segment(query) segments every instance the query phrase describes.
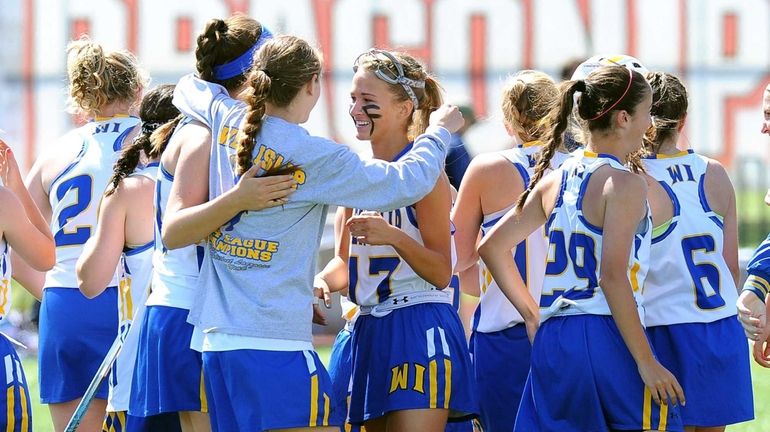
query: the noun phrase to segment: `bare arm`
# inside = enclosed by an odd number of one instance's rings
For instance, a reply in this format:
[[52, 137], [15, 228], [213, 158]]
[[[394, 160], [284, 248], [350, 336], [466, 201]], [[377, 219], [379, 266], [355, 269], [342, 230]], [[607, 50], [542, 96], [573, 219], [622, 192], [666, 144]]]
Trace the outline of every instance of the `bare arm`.
[[480, 297], [479, 273], [480, 271], [478, 263], [475, 263], [466, 269], [459, 272], [460, 288], [462, 293], [475, 297]]
[[324, 269], [315, 276], [314, 287], [324, 289], [330, 292], [342, 291], [348, 287], [349, 280], [348, 263], [349, 256], [350, 234], [345, 222], [352, 214], [352, 210], [342, 207], [338, 207], [335, 216], [334, 226], [335, 236], [335, 255], [324, 268]]
[[616, 172], [607, 179], [602, 193], [605, 198], [605, 208], [601, 257], [600, 285], [621, 335], [637, 365], [641, 376], [646, 386], [650, 388], [654, 400], [659, 403], [667, 399], [676, 405], [678, 400], [684, 404], [684, 396], [681, 387], [671, 373], [660, 365], [654, 357], [639, 317], [632, 287], [628, 277], [628, 265], [636, 230], [646, 211], [645, 200], [647, 189], [644, 179], [634, 174], [623, 172]]
[[550, 174], [538, 184], [528, 197], [521, 210], [511, 209], [482, 240], [479, 246], [479, 254], [488, 268], [503, 293], [514, 306], [524, 319], [530, 341], [534, 340], [534, 335], [539, 325], [539, 306], [532, 296], [522, 278], [514, 261], [511, 249], [525, 239], [533, 232], [541, 227], [547, 220], [547, 216], [544, 206], [544, 190], [550, 187], [555, 177]]
[[[43, 168], [48, 165], [48, 158], [39, 158], [33, 166], [25, 181], [26, 187], [31, 200], [41, 215], [46, 232], [50, 234], [50, 229], [49, 225], [52, 212], [47, 192], [43, 183]], [[38, 299], [42, 299], [42, 292], [45, 280], [45, 274], [43, 270], [38, 270], [25, 261], [24, 257], [20, 255], [18, 251], [12, 250], [11, 258], [12, 264], [13, 278]]]
[[194, 136], [190, 135], [188, 140], [182, 147], [174, 176], [181, 181], [173, 181], [162, 229], [163, 244], [170, 249], [181, 248], [202, 240], [241, 211], [262, 209], [283, 204], [285, 199], [293, 190], [295, 183], [291, 175], [253, 178], [258, 169], [256, 165], [246, 172], [234, 188], [209, 201], [208, 179], [211, 140], [210, 133], [198, 133]]
[[102, 293], [109, 283], [116, 271], [125, 242], [125, 235], [127, 211], [126, 205], [129, 204], [122, 195], [121, 184], [114, 194], [104, 197], [100, 205], [97, 225], [95, 231], [89, 240], [85, 243], [82, 255], [78, 259], [76, 269], [79, 289], [87, 298], [93, 298]]
[[53, 266], [55, 259], [54, 245], [50, 233], [42, 232], [30, 219], [22, 203], [16, 195], [8, 188], [0, 188], [0, 199], [3, 203], [0, 207], [0, 223], [5, 237], [8, 243], [15, 252], [22, 259], [32, 267], [41, 271], [49, 269]]
[[518, 171], [511, 162], [503, 154], [493, 153], [480, 155], [473, 159], [463, 179], [455, 206], [452, 212], [452, 220], [456, 228], [455, 237], [458, 259], [456, 270], [464, 270], [478, 261], [477, 247], [480, 235], [480, 228], [485, 214], [490, 214], [510, 207], [524, 190], [524, 181]]
[[154, 233], [153, 220], [153, 197], [155, 181], [143, 176], [124, 178], [113, 194], [103, 198], [99, 210], [96, 228], [92, 236], [86, 243], [82, 254], [78, 260], [76, 268], [79, 288], [86, 297], [92, 298], [102, 293], [114, 275], [124, 248], [128, 245], [142, 245], [152, 241]]
[[476, 249], [479, 238], [480, 228], [483, 218], [483, 212], [481, 204], [481, 195], [483, 188], [481, 176], [483, 172], [479, 163], [473, 160], [463, 178], [456, 202], [452, 209], [451, 219], [455, 226], [454, 238], [457, 255], [457, 262], [455, 270], [461, 272], [478, 261], [478, 256]]
[[716, 161], [709, 160], [705, 178], [705, 189], [707, 199], [711, 206], [713, 211], [723, 217], [723, 256], [728, 267], [739, 290], [740, 272], [738, 257], [738, 228], [735, 191], [729, 177], [723, 166]]

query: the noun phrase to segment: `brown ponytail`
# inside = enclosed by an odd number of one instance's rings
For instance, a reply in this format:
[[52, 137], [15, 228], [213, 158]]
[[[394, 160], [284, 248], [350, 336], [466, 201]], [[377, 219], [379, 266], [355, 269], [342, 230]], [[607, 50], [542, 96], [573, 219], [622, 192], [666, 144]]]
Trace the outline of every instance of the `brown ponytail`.
[[220, 80], [215, 77], [214, 68], [237, 58], [251, 48], [261, 36], [263, 27], [259, 22], [247, 16], [240, 14], [236, 14], [224, 20], [220, 19], [211, 19], [206, 25], [203, 32], [197, 37], [196, 56], [196, 68], [201, 79], [221, 85], [230, 91], [242, 86], [246, 79], [246, 74], [239, 75], [231, 78]]
[[160, 127], [167, 126], [169, 122], [178, 122], [179, 112], [172, 103], [174, 85], [161, 85], [146, 94], [142, 101], [140, 109], [140, 116], [142, 120], [141, 130], [132, 143], [122, 151], [121, 155], [114, 165], [113, 174], [109, 182], [109, 186], [104, 195], [112, 195], [122, 180], [135, 171], [143, 153], [150, 160], [157, 159], [165, 148], [165, 144], [156, 147], [151, 139]]
[[244, 94], [247, 107], [239, 140], [236, 145], [239, 174], [243, 174], [252, 166], [253, 160], [252, 154], [266, 111], [267, 102], [276, 107], [286, 107], [294, 100], [301, 88], [320, 76], [321, 62], [318, 52], [303, 39], [293, 36], [279, 36], [267, 42], [257, 52], [252, 69], [248, 77], [249, 87]]
[[687, 115], [688, 103], [686, 87], [676, 76], [663, 72], [650, 72], [645, 76], [653, 92], [653, 102], [651, 108], [651, 115], [654, 121], [644, 138], [644, 148], [647, 153], [652, 154], [659, 153], [661, 145], [675, 136], [680, 125]]

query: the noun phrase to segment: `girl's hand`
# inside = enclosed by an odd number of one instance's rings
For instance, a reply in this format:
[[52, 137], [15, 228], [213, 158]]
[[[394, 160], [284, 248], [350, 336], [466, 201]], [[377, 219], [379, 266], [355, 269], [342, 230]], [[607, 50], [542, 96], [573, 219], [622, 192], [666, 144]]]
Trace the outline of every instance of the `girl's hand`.
[[465, 123], [465, 121], [457, 106], [447, 104], [443, 104], [436, 110], [430, 114], [429, 124], [432, 125], [444, 127], [452, 133], [457, 132]]
[[743, 328], [747, 338], [754, 341], [760, 341], [760, 337], [763, 331], [767, 327], [766, 318], [766, 306], [752, 291], [744, 290], [740, 295], [737, 301], [738, 319]]
[[359, 215], [351, 217], [346, 224], [350, 231], [352, 237], [361, 243], [371, 245], [393, 245], [395, 240], [394, 236], [401, 231], [392, 226], [382, 218], [381, 214], [374, 212], [364, 212]]
[[18, 187], [23, 187], [23, 180], [16, 160], [13, 152], [6, 142], [0, 139], [0, 177], [2, 180], [4, 185], [13, 190]]
[[644, 383], [650, 390], [653, 399], [658, 405], [671, 403], [675, 406], [680, 403], [684, 406], [686, 404], [684, 392], [674, 375], [665, 368], [655, 359], [651, 359], [638, 365], [638, 370]]
[[255, 177], [260, 167], [255, 164], [247, 171], [242, 176], [234, 188], [233, 195], [235, 199], [235, 204], [239, 211], [254, 211], [286, 204], [288, 201], [287, 197], [296, 190], [297, 184], [292, 175], [283, 175], [264, 177]]

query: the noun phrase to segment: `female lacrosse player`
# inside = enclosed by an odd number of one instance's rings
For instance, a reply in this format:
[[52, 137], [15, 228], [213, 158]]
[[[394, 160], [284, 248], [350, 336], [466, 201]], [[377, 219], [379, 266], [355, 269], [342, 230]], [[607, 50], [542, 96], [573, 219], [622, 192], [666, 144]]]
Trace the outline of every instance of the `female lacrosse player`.
[[[12, 151], [4, 141], [0, 140], [0, 309], [1, 320], [11, 309], [11, 263], [9, 253], [9, 247], [32, 268], [38, 271], [46, 271], [52, 268], [55, 261], [55, 253], [53, 237], [47, 224], [24, 185], [18, 166]], [[7, 431], [22, 432], [32, 431], [32, 415], [29, 390], [21, 362], [10, 340], [0, 332], [0, 376], [6, 377], [6, 386], [0, 398], [0, 422], [5, 425]]]
[[[552, 430], [682, 430], [677, 404], [684, 401], [684, 395], [674, 376], [657, 362], [647, 340], [639, 315], [641, 288], [648, 265], [651, 224], [646, 203], [646, 186], [643, 179], [625, 167], [630, 155], [640, 149], [642, 137], [650, 124], [651, 91], [643, 75], [625, 68], [609, 66], [595, 70], [584, 80], [569, 81], [560, 85], [560, 99], [551, 116], [552, 129], [529, 186], [515, 206], [482, 240], [478, 251], [502, 290], [514, 293], [513, 304], [527, 322], [537, 322], [539, 313], [542, 324], [535, 335], [528, 329], [533, 342], [530, 373], [516, 420], [515, 431]], [[532, 307], [532, 300], [514, 263], [510, 250], [544, 223], [549, 240], [549, 251], [540, 302], [541, 310]], [[561, 143], [576, 92], [580, 93], [577, 103], [579, 117], [588, 136], [585, 148], [553, 172], [544, 176], [554, 153]]]
[[[349, 421], [354, 424], [364, 423], [368, 431], [411, 428], [429, 431], [443, 431], [451, 412], [453, 417], [460, 418], [475, 413], [470, 365], [463, 329], [449, 293], [440, 290], [449, 285], [453, 270], [449, 214], [452, 198], [448, 179], [442, 176], [428, 195], [413, 204], [384, 213], [373, 213], [360, 209], [344, 210], [347, 223], [338, 241], [350, 243], [336, 247], [342, 252], [334, 259], [347, 265], [339, 273], [350, 272], [348, 298], [361, 307], [352, 337], [352, 385]], [[359, 57], [355, 63], [350, 112], [357, 130], [357, 139], [370, 140], [374, 159], [396, 161], [412, 147], [412, 138], [424, 132], [430, 113], [441, 104], [441, 88], [414, 58], [405, 54], [371, 49]], [[417, 374], [411, 383], [407, 383], [410, 373]]]
[[77, 264], [77, 273], [80, 290], [90, 299], [102, 293], [117, 267], [119, 277], [118, 288], [119, 336], [123, 341], [122, 349], [111, 371], [107, 413], [103, 426], [103, 430], [138, 430], [137, 422], [142, 423], [142, 418], [128, 418], [129, 395], [136, 356], [139, 330], [152, 274], [152, 254], [154, 242], [153, 221], [153, 196], [159, 158], [165, 148], [166, 140], [151, 141], [150, 137], [159, 127], [178, 116], [178, 111], [171, 102], [173, 95], [173, 85], [162, 85], [146, 94], [140, 107], [141, 131], [130, 146], [124, 149], [114, 168], [114, 172], [104, 198], [100, 204], [97, 227], [93, 236], [86, 244]]
[[[518, 146], [499, 152], [479, 155], [472, 161], [461, 187], [457, 203], [453, 208], [452, 218], [457, 230], [455, 236], [458, 252], [458, 269], [463, 270], [477, 262], [476, 246], [480, 234], [487, 233], [514, 206], [516, 199], [527, 187], [545, 138], [547, 127], [546, 117], [551, 106], [557, 101], [558, 90], [552, 79], [540, 71], [521, 71], [507, 80], [503, 88], [502, 107], [506, 129]], [[531, 342], [527, 335], [527, 325], [532, 329], [537, 328], [537, 321], [527, 323], [505, 296], [513, 293], [503, 293], [482, 262], [481, 267], [482, 288], [480, 302], [473, 319], [472, 347], [475, 376], [478, 386], [482, 427], [491, 430], [513, 430], [517, 410], [510, 408], [518, 406], [530, 366]], [[528, 290], [531, 294], [530, 310], [536, 311], [545, 270], [547, 240], [541, 228], [512, 250], [518, 270], [526, 285], [519, 288]], [[556, 152], [551, 161], [551, 168], [556, 168], [568, 157], [568, 153]]]
[[688, 103], [686, 89], [678, 78], [668, 73], [656, 72], [647, 75], [653, 94], [652, 114], [654, 121], [645, 141], [646, 156], [643, 163], [648, 179], [648, 194], [654, 226], [652, 241], [650, 267], [644, 287], [645, 322], [651, 343], [660, 362], [677, 376], [688, 398], [688, 405], [681, 408], [682, 420], [688, 431], [716, 432], [725, 430], [725, 425], [753, 419], [753, 404], [748, 349], [739, 323], [736, 318], [737, 282], [739, 278], [737, 224], [734, 190], [726, 171], [719, 163], [690, 151], [678, 151], [676, 144], [686, 119]]
[[[56, 246], [56, 265], [45, 276], [40, 319], [39, 373], [41, 401], [49, 405], [54, 427], [62, 431], [117, 334], [117, 280], [113, 276], [108, 282], [108, 289], [93, 299], [88, 299], [78, 289], [75, 264], [97, 224], [98, 203], [105, 190], [124, 141], [129, 138], [140, 120], [133, 116], [147, 79], [132, 55], [126, 52], [107, 52], [96, 43], [83, 39], [68, 45], [68, 66], [70, 105], [72, 112], [89, 119], [88, 123], [64, 135], [50, 151], [38, 158], [29, 175], [27, 183], [31, 195], [45, 218], [50, 220]], [[101, 426], [106, 406], [107, 386], [105, 381], [80, 426], [85, 430], [96, 430]]]
[[[153, 259], [154, 272], [151, 291], [142, 323], [136, 367], [132, 387], [129, 415], [165, 419], [165, 414], [178, 416], [184, 430], [204, 431], [210, 428], [202, 374], [202, 353], [191, 348], [192, 327], [186, 320], [196, 294], [195, 287], [203, 254], [203, 247], [192, 244], [181, 249], [171, 250], [160, 240], [163, 221], [178, 165], [186, 157], [188, 149], [202, 147], [208, 152], [211, 147], [211, 135], [208, 129], [188, 117], [180, 117], [174, 122], [163, 126], [158, 134], [173, 134], [161, 158], [156, 182], [154, 222], [156, 237]], [[200, 77], [207, 81], [222, 85], [233, 94], [239, 94], [246, 80], [245, 74], [254, 52], [272, 36], [258, 21], [243, 15], [235, 15], [226, 19], [211, 19], [198, 38], [196, 52], [196, 68]], [[268, 201], [262, 198], [260, 183], [250, 188], [242, 188], [234, 197], [247, 197], [255, 203]], [[202, 193], [207, 197], [207, 186]], [[290, 189], [285, 187], [283, 192], [288, 193]]]

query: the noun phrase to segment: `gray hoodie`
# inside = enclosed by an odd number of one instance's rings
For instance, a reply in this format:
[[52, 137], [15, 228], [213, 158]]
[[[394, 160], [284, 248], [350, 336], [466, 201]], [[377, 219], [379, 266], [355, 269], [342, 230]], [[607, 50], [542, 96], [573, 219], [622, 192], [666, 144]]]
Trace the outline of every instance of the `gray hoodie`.
[[[205, 331], [255, 337], [302, 341], [312, 341], [312, 294], [317, 255], [329, 205], [387, 211], [414, 203], [432, 190], [442, 170], [450, 137], [449, 130], [434, 126], [415, 140], [413, 149], [396, 162], [364, 160], [345, 146], [323, 138], [311, 136], [301, 126], [267, 115], [257, 138], [253, 154], [255, 164], [262, 163], [264, 168], [291, 163], [301, 168], [294, 176], [300, 184], [285, 206], [258, 211], [242, 212], [209, 236], [198, 284], [198, 291], [188, 321]], [[190, 75], [182, 78], [175, 89], [174, 103], [182, 113], [211, 127], [213, 140], [209, 173], [209, 193], [211, 200], [232, 188], [238, 179], [234, 145], [247, 106], [231, 98], [223, 87], [200, 80]]]

